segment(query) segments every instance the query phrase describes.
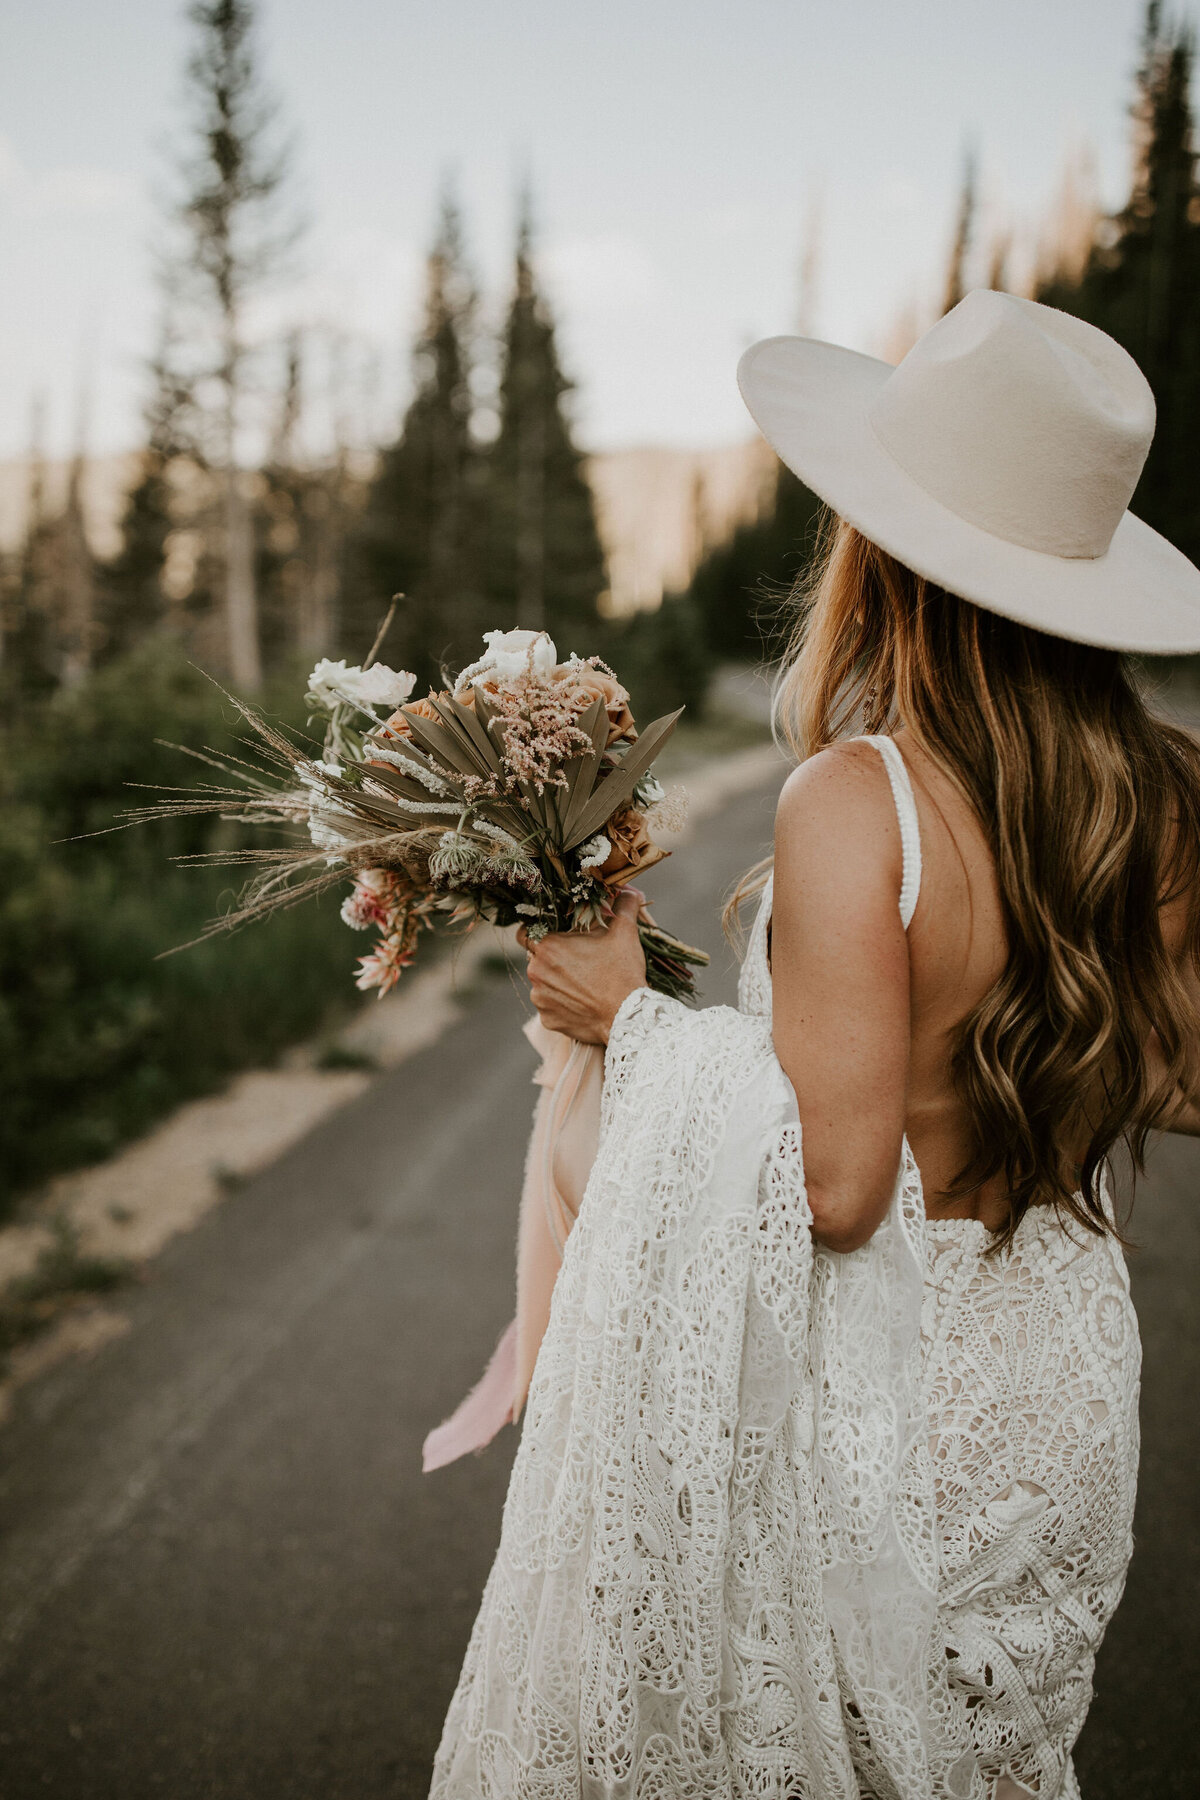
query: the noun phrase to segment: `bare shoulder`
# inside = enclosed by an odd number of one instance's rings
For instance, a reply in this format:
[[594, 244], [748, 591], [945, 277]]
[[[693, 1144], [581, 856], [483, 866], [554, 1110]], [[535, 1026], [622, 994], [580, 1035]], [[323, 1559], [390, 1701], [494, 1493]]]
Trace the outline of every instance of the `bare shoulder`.
[[828, 747], [805, 760], [787, 777], [778, 802], [775, 831], [776, 857], [790, 862], [795, 856], [806, 860], [818, 845], [827, 853], [821, 863], [843, 867], [856, 864], [856, 873], [863, 874], [865, 865], [887, 874], [900, 863], [900, 840], [888, 775], [879, 752], [871, 745], [857, 740]]

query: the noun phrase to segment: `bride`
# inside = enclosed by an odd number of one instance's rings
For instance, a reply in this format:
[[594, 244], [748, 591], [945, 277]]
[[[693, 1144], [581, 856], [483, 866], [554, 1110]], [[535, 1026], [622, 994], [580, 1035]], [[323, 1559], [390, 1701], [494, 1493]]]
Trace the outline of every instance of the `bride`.
[[1078, 1795], [1070, 1754], [1089, 1705], [1094, 1656], [1125, 1582], [1135, 1494], [1139, 1344], [1106, 1167], [1121, 1142], [1139, 1159], [1150, 1128], [1200, 1133], [1200, 748], [1146, 711], [1127, 654], [1200, 650], [1200, 573], [1127, 510], [1153, 432], [1153, 398], [1134, 362], [1099, 330], [1030, 301], [977, 290], [932, 328], [897, 368], [812, 340], [775, 338], [748, 351], [739, 374], [749, 410], [782, 459], [831, 507], [829, 529], [777, 695], [777, 725], [799, 761], [779, 796], [772, 870], [743, 885], [762, 889], [741, 975], [738, 1007], [693, 1012], [646, 989], [632, 899], [603, 933], [549, 937], [527, 953], [532, 997], [545, 1028], [606, 1049], [599, 1149], [559, 1274], [510, 1486], [501, 1542], [437, 1756], [435, 1800], [689, 1800], [750, 1795], [802, 1800]]

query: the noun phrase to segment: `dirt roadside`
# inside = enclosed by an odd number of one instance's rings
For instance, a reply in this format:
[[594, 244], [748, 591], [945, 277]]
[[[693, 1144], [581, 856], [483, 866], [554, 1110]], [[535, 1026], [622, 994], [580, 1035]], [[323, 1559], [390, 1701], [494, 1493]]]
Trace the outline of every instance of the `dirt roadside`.
[[[25, 1201], [16, 1220], [0, 1228], [0, 1309], [37, 1290], [40, 1274], [64, 1258], [78, 1274], [47, 1294], [41, 1327], [12, 1348], [0, 1385], [0, 1424], [9, 1415], [15, 1390], [70, 1356], [93, 1353], [128, 1329], [128, 1318], [116, 1301], [97, 1292], [145, 1274], [156, 1255], [177, 1235], [192, 1228], [237, 1187], [274, 1162], [319, 1122], [361, 1094], [381, 1074], [428, 1047], [462, 1014], [487, 967], [512, 954], [512, 933], [484, 929], [473, 933], [450, 956], [407, 978], [382, 1001], [368, 1002], [341, 1032], [293, 1048], [276, 1067], [244, 1071], [220, 1092], [183, 1105], [150, 1132], [105, 1161], [58, 1177]], [[740, 792], [751, 790], [784, 765], [769, 742], [680, 770], [688, 795], [688, 819], [671, 847], [684, 844], [698, 823]]]

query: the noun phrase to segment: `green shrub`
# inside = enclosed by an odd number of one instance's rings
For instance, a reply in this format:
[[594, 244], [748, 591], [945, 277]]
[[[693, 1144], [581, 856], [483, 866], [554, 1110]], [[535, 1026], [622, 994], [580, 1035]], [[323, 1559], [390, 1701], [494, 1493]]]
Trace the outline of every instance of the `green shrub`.
[[[211, 1090], [238, 1068], [271, 1060], [285, 1046], [350, 1009], [356, 941], [339, 920], [335, 895], [158, 961], [158, 953], [187, 942], [236, 895], [231, 872], [175, 867], [170, 856], [215, 848], [228, 828], [204, 818], [112, 831], [120, 811], [144, 797], [126, 784], [190, 786], [205, 775], [198, 765], [155, 739], [240, 754], [242, 729], [233, 708], [169, 641], [157, 640], [108, 665], [84, 684], [11, 718], [4, 730], [3, 805], [0, 809], [0, 1079], [6, 1099], [0, 1118], [0, 1212], [22, 1188], [66, 1167], [107, 1154], [182, 1099]], [[303, 728], [303, 717], [292, 699], [290, 724]], [[296, 697], [302, 684], [293, 677], [283, 692]]]
[[605, 623], [600, 640], [601, 653], [628, 689], [636, 718], [642, 726], [664, 713], [685, 706], [689, 720], [695, 724], [703, 714], [712, 661], [702, 621], [690, 595], [666, 595], [659, 608]]

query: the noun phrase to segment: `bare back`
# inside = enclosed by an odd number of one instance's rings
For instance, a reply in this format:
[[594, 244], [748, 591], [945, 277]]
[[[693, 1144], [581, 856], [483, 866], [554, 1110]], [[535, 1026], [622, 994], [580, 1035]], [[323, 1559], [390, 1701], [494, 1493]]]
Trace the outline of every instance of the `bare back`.
[[902, 729], [894, 735], [909, 770], [920, 826], [922, 874], [919, 897], [909, 930], [911, 1039], [905, 1130], [922, 1178], [930, 1217], [975, 1217], [992, 1226], [1003, 1224], [1007, 1211], [1000, 1178], [969, 1195], [946, 1201], [944, 1191], [966, 1160], [971, 1143], [968, 1116], [951, 1077], [951, 1060], [961, 1024], [1000, 977], [1007, 959], [1007, 940], [994, 861], [981, 826], [967, 802], [935, 763]]
[[[1007, 934], [994, 860], [983, 826], [964, 797], [906, 729], [889, 738], [849, 739], [803, 761], [785, 782], [777, 811], [769, 945], [775, 1049], [801, 1104], [817, 1238], [835, 1250], [858, 1247], [887, 1207], [902, 1139], [906, 1139], [920, 1173], [930, 1218], [972, 1218], [996, 1229], [1010, 1214], [1002, 1174], [963, 1196], [946, 1196], [972, 1149], [971, 1119], [953, 1080], [953, 1059], [964, 1022], [1001, 977], [1008, 959]], [[1163, 937], [1200, 1009], [1200, 980], [1187, 952], [1188, 894], [1162, 906]], [[1200, 1096], [1177, 1094], [1165, 1127], [1200, 1134]], [[1065, 1146], [1077, 1163], [1086, 1153], [1088, 1133], [1080, 1124], [1080, 1140]], [[1147, 1028], [1146, 1055], [1152, 1068], [1158, 1051]], [[914, 909], [909, 868], [919, 884]], [[1083, 1095], [1078, 1118], [1091, 1111]]]

